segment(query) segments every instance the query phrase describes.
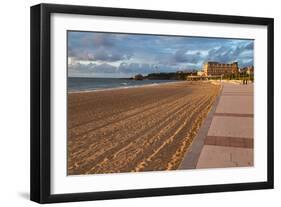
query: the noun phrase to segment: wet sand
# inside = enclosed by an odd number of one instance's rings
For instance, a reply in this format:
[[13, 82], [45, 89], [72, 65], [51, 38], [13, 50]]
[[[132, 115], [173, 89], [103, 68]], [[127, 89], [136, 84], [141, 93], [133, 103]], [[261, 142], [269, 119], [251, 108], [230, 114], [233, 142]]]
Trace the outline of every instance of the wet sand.
[[219, 86], [206, 82], [180, 82], [153, 86], [79, 93], [68, 93], [68, 139], [67, 143], [68, 159], [68, 175], [107, 173], [162, 170], [173, 170], [177, 169], [184, 156], [184, 155], [208, 113], [219, 91]]

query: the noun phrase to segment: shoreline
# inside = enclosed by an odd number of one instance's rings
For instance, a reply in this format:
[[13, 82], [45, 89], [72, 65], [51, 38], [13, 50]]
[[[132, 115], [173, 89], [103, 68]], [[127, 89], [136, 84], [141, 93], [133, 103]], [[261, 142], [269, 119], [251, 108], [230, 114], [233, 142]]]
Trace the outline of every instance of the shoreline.
[[68, 91], [67, 93], [69, 94], [76, 93], [89, 93], [93, 92], [108, 91], [122, 89], [138, 88], [141, 87], [150, 87], [167, 84], [173, 84], [187, 81], [185, 80], [178, 80], [174, 81], [161, 83], [155, 83], [139, 85], [129, 86], [123, 86], [112, 88], [103, 88], [91, 90], [72, 91]]

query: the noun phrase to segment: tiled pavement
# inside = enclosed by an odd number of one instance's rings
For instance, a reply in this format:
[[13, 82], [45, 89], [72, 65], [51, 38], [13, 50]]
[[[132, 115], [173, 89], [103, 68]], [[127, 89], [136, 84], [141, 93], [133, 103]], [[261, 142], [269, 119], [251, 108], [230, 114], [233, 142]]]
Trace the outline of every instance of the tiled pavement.
[[244, 85], [223, 83], [221, 95], [215, 104], [213, 110], [209, 114], [198, 134], [187, 153], [180, 167], [181, 169], [208, 168], [233, 167], [238, 166], [253, 166], [253, 106], [253, 84]]

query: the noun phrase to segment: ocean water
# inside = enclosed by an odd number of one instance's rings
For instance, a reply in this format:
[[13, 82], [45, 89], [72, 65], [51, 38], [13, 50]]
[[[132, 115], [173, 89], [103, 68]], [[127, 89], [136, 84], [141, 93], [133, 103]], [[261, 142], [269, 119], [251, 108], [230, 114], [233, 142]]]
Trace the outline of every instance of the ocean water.
[[69, 92], [88, 91], [92, 91], [105, 89], [116, 88], [125, 88], [141, 86], [151, 84], [158, 84], [172, 82], [176, 82], [176, 80], [133, 80], [129, 79], [113, 78], [86, 78], [68, 77], [67, 85], [68, 89]]

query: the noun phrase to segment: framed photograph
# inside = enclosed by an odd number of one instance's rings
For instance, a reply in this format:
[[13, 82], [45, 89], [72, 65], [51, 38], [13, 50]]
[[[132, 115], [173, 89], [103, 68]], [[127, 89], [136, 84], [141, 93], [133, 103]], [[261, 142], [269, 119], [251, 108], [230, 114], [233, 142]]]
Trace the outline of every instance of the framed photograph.
[[46, 4], [31, 6], [31, 200], [41, 203], [79, 201], [202, 193], [273, 188], [273, 47], [273, 19], [269, 18], [187, 13], [144, 10]]

